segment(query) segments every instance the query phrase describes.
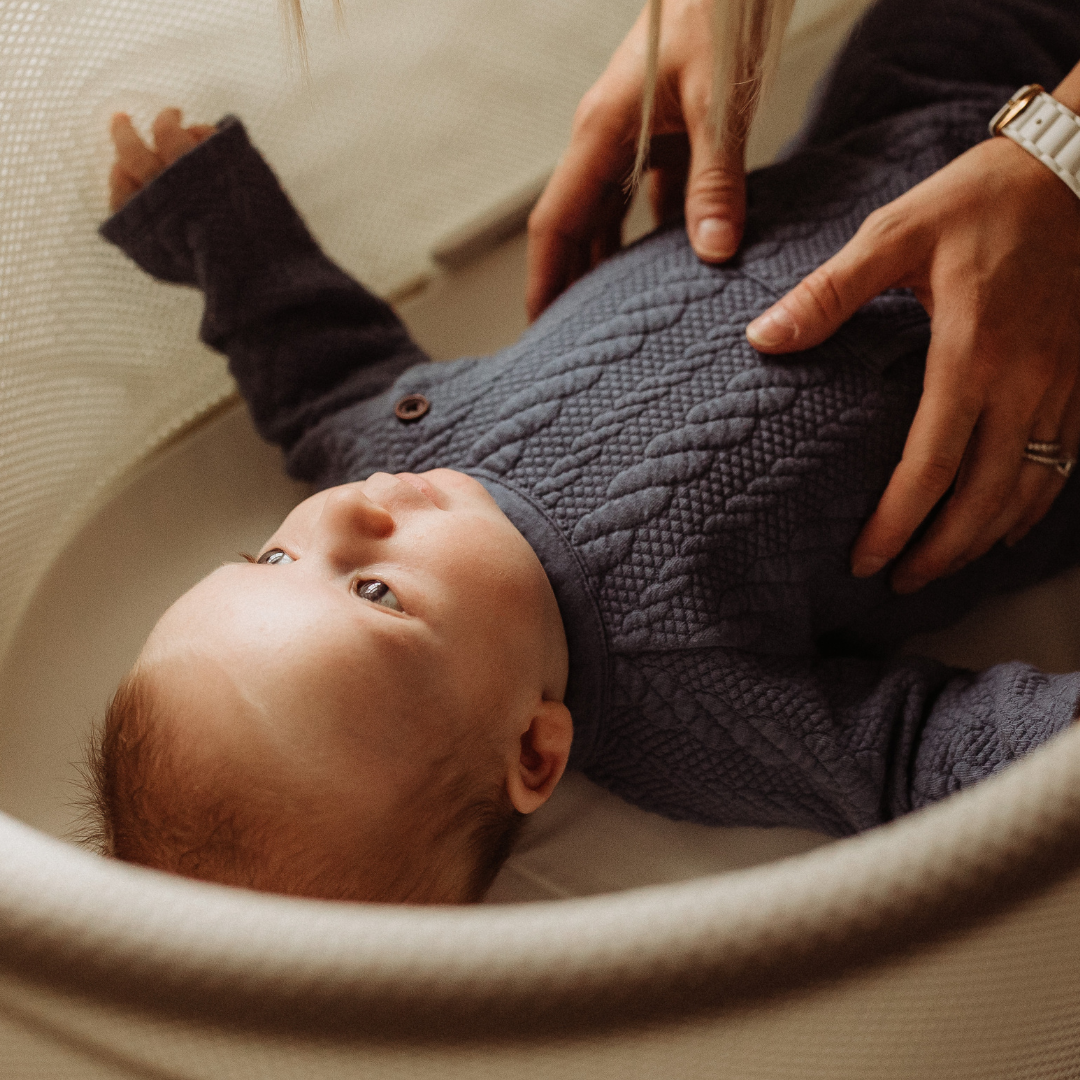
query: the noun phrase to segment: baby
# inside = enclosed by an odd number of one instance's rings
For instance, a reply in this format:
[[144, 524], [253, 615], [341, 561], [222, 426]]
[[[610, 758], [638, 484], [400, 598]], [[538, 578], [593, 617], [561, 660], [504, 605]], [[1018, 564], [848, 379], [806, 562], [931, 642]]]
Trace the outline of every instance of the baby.
[[226, 355], [260, 434], [283, 447], [290, 472], [323, 488], [297, 507], [257, 555], [214, 571], [164, 614], [110, 708], [96, 756], [97, 781], [109, 850], [119, 858], [208, 880], [306, 896], [401, 902], [467, 902], [483, 896], [524, 817], [548, 799], [568, 763], [632, 802], [669, 816], [715, 824], [792, 825], [842, 835], [891, 819], [996, 771], [1072, 722], [1080, 693], [1080, 675], [1048, 675], [1018, 663], [975, 674], [888, 650], [910, 633], [951, 620], [985, 594], [1034, 582], [1077, 561], [1080, 487], [1071, 480], [1044, 521], [1024, 539], [909, 597], [892, 595], [885, 574], [859, 581], [848, 573], [848, 550], [898, 460], [919, 396], [929, 323], [910, 294], [889, 293], [866, 307], [824, 346], [776, 364], [747, 345], [742, 327], [849, 238], [865, 217], [984, 136], [986, 121], [1020, 83], [1054, 84], [1080, 53], [1080, 19], [1068, 4], [1046, 1], [1043, 22], [1019, 19], [1002, 55], [981, 20], [1002, 12], [959, 0], [933, 0], [955, 10], [949, 48], [926, 48], [923, 3], [882, 0], [839, 61], [815, 123], [792, 158], [750, 177], [751, 210], [743, 253], [724, 268], [699, 263], [679, 226], [660, 231], [599, 267], [560, 298], [516, 345], [489, 359], [430, 364], [392, 312], [323, 255], [237, 120], [184, 129], [176, 109], [161, 114], [148, 147], [123, 114], [114, 119], [113, 215], [101, 231], [158, 279], [200, 287], [207, 300], [200, 336]]
[[468, 899], [481, 895], [509, 847], [518, 819], [543, 803], [563, 772], [573, 732], [564, 702], [568, 653], [557, 604], [538, 558], [480, 483], [458, 472], [438, 469], [423, 476], [375, 474], [366, 480], [325, 490], [298, 505], [251, 564], [223, 565], [178, 601], [157, 625], [112, 712], [105, 749], [114, 848], [121, 857], [201, 877], [313, 895], [407, 900]]

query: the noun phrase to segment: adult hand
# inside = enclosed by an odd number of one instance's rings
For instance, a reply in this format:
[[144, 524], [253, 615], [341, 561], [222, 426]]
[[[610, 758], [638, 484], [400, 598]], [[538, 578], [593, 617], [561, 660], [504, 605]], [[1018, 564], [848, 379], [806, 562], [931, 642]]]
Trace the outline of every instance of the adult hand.
[[[529, 319], [535, 319], [567, 286], [621, 246], [621, 225], [628, 206], [623, 186], [631, 170], [640, 125], [648, 36], [648, 13], [645, 9], [616, 51], [603, 75], [584, 96], [575, 114], [570, 143], [529, 220], [529, 247], [526, 304]], [[719, 150], [708, 116], [712, 93], [711, 0], [665, 0], [662, 8], [658, 84], [652, 130], [657, 138], [652, 155], [654, 208], [661, 221], [670, 216], [671, 204], [682, 205], [685, 187], [685, 214], [689, 237], [700, 259], [718, 263], [734, 255], [741, 239], [745, 217], [744, 144], [737, 138], [728, 138]]]
[[115, 213], [120, 209], [139, 191], [176, 160], [211, 135], [215, 129], [208, 125], [193, 125], [184, 129], [181, 122], [183, 116], [178, 108], [168, 108], [159, 113], [153, 125], [154, 148], [147, 145], [135, 129], [129, 116], [124, 113], [116, 113], [112, 119], [110, 132], [116, 151], [116, 159], [110, 174], [110, 210]]
[[748, 327], [748, 339], [763, 353], [782, 353], [808, 348], [826, 339], [863, 304], [888, 287], [909, 286], [932, 317], [923, 395], [902, 455], [882, 499], [854, 545], [852, 567], [855, 576], [871, 576], [897, 555], [950, 487], [954, 488], [925, 535], [899, 562], [891, 579], [896, 592], [911, 592], [978, 557], [1000, 539], [1014, 544], [1046, 513], [1065, 481], [1053, 468], [1024, 460], [1027, 441], [1061, 442], [1061, 453], [1075, 458], [1080, 442], [1080, 200], [1045, 166], [1005, 137], [979, 144], [892, 203], [872, 214], [849, 243]]

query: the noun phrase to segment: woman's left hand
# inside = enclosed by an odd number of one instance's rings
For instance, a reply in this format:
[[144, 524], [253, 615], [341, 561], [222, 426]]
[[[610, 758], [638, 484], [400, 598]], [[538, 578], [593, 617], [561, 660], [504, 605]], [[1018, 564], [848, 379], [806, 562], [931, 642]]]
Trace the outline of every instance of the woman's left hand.
[[1062, 455], [1076, 458], [1080, 441], [1080, 200], [1043, 164], [1006, 138], [993, 138], [979, 144], [869, 218], [844, 248], [750, 325], [747, 336], [762, 353], [784, 353], [812, 347], [827, 338], [862, 305], [889, 287], [910, 287], [932, 318], [923, 394], [900, 461], [877, 508], [859, 536], [851, 559], [856, 576], [870, 576], [899, 554], [920, 524], [952, 488], [927, 532], [897, 566], [891, 579], [897, 592], [912, 592], [973, 560], [1000, 539], [1014, 544], [1045, 514], [1066, 481], [1054, 468], [1024, 460], [1027, 442], [1060, 442]]
[[[621, 247], [621, 225], [628, 208], [624, 184], [631, 171], [640, 124], [648, 37], [647, 6], [614, 54], [605, 72], [584, 96], [576, 111], [570, 143], [529, 219], [528, 275], [526, 309], [532, 321], [572, 282]], [[657, 92], [651, 129], [654, 136], [650, 158], [654, 212], [660, 221], [685, 208], [686, 229], [696, 253], [704, 262], [719, 263], [733, 256], [741, 239], [745, 220], [744, 146], [741, 139], [730, 137], [719, 147], [709, 118], [712, 93], [711, 0], [666, 0], [662, 6]]]

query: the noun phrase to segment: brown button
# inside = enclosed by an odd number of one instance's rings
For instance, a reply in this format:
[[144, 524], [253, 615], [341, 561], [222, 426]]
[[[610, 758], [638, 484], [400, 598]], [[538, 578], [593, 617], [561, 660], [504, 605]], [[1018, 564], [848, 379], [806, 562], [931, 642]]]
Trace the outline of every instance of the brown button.
[[430, 404], [427, 398], [420, 394], [411, 394], [402, 398], [396, 405], [394, 411], [396, 416], [404, 422], [416, 421], [425, 415], [430, 410]]

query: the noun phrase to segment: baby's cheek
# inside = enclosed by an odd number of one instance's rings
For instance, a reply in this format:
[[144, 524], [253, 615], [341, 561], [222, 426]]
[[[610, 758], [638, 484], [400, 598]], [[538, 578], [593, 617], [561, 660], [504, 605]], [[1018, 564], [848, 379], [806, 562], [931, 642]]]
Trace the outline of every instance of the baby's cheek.
[[494, 527], [489, 523], [481, 523], [469, 536], [463, 548], [463, 557], [457, 569], [463, 579], [467, 578], [478, 595], [485, 597], [493, 610], [502, 612], [505, 618], [505, 609], [518, 607], [534, 598], [536, 571], [539, 567], [536, 557], [520, 535]]

